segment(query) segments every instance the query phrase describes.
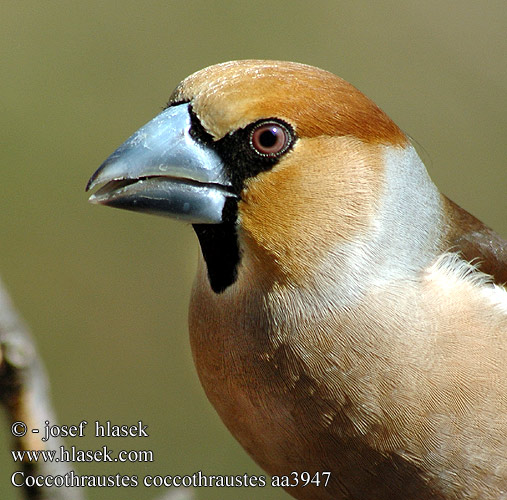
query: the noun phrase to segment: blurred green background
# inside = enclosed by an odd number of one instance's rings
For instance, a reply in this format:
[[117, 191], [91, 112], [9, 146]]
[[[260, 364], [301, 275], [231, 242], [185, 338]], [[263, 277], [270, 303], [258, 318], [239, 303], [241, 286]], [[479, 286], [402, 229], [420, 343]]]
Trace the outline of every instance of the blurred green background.
[[[223, 427], [200, 387], [192, 363], [187, 336], [187, 307], [198, 247], [191, 228], [169, 220], [88, 205], [84, 187], [89, 176], [121, 142], [160, 110], [172, 90], [183, 77], [205, 66], [230, 59], [257, 58], [293, 60], [319, 66], [346, 78], [374, 100], [423, 148], [422, 155], [435, 182], [444, 193], [507, 237], [506, 110], [507, 82], [506, 1], [336, 1], [148, 1], [1, 1], [0, 6], [0, 47], [1, 159], [2, 163], [0, 273], [17, 307], [32, 328], [51, 379], [54, 402], [60, 424], [99, 420], [122, 424], [145, 422], [151, 437], [108, 443], [114, 449], [153, 449], [156, 462], [121, 466], [98, 463], [76, 465], [80, 474], [191, 474], [201, 469], [205, 474], [263, 474]], [[207, 489], [196, 491], [199, 499], [287, 499], [285, 492], [269, 488]], [[6, 418], [0, 424], [0, 499], [20, 498], [10, 485], [12, 464]], [[141, 487], [134, 489], [96, 489], [88, 491], [88, 499], [153, 499], [163, 492]], [[83, 449], [98, 449], [104, 443], [89, 430], [87, 437], [66, 441]]]

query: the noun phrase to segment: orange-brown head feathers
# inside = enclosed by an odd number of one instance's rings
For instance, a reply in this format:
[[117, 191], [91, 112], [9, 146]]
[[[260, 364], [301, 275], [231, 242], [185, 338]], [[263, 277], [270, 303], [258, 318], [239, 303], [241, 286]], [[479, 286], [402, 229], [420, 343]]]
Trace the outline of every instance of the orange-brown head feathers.
[[[244, 256], [251, 250], [266, 263], [270, 263], [270, 273], [278, 271], [283, 275], [299, 281], [324, 260], [339, 244], [352, 242], [362, 245], [374, 231], [374, 220], [379, 214], [387, 188], [386, 183], [387, 172], [386, 151], [391, 150], [403, 153], [411, 148], [407, 137], [385, 113], [351, 84], [329, 72], [310, 66], [293, 62], [246, 60], [223, 63], [206, 68], [186, 78], [174, 91], [168, 103], [189, 102], [200, 123], [215, 142], [262, 119], [277, 118], [291, 125], [297, 138], [291, 151], [280, 157], [274, 167], [244, 179], [238, 207], [239, 234], [246, 246]], [[426, 175], [423, 167], [406, 163], [406, 170], [414, 170], [415, 176]]]
[[261, 118], [277, 116], [293, 124], [299, 137], [314, 137], [322, 135], [337, 136], [351, 135], [366, 142], [396, 145], [407, 145], [407, 138], [385, 113], [351, 84], [329, 72], [307, 65], [290, 62], [254, 60], [241, 60], [214, 65], [197, 72], [185, 79], [176, 89], [169, 102], [191, 100], [195, 111], [210, 134], [217, 140], [229, 132]]

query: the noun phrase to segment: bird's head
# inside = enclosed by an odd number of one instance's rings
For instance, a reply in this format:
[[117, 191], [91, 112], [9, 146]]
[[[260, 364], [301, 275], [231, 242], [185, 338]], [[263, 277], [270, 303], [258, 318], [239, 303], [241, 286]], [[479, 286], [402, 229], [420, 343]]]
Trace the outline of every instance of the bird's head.
[[377, 106], [354, 87], [331, 73], [307, 65], [285, 62], [248, 60], [231, 62], [208, 67], [186, 78], [174, 91], [165, 110], [136, 132], [106, 160], [90, 179], [87, 189], [101, 186], [90, 198], [91, 202], [132, 210], [166, 215], [192, 223], [199, 238], [213, 291], [221, 292], [236, 280], [243, 258], [262, 260], [269, 272], [283, 279], [298, 281], [308, 274], [308, 266], [316, 266], [334, 247], [361, 239], [374, 225], [385, 191], [386, 151], [407, 150], [408, 141], [405, 135]]

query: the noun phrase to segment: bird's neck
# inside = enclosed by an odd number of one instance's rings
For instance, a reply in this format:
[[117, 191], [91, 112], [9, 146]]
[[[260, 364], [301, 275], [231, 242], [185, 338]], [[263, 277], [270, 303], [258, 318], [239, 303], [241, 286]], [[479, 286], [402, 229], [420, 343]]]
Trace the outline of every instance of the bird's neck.
[[375, 214], [367, 231], [354, 240], [338, 244], [321, 264], [321, 268], [313, 274], [315, 278], [311, 292], [333, 298], [334, 306], [348, 307], [359, 302], [376, 287], [387, 287], [399, 280], [414, 279], [433, 262], [440, 252], [443, 232], [442, 198], [436, 187], [430, 179], [425, 167], [413, 147], [406, 148], [385, 148], [383, 190], [378, 202]]
[[294, 273], [284, 258], [267, 254], [265, 248], [243, 234], [242, 258], [238, 270], [238, 289], [292, 290], [299, 295], [299, 300], [309, 305], [313, 304], [317, 310], [332, 310], [347, 309], [359, 303], [377, 287], [385, 288], [400, 280], [417, 279], [418, 274], [432, 263], [441, 251], [443, 234], [442, 197], [429, 177], [425, 167], [413, 147], [406, 148], [383, 147], [383, 175], [380, 193], [373, 204], [373, 215], [369, 219], [367, 227], [356, 234], [354, 238], [338, 239], [334, 245], [324, 253], [318, 251], [319, 241], [312, 238], [312, 233], [301, 230], [294, 246], [286, 250], [285, 257], [291, 252], [299, 259], [298, 265], [304, 272]]

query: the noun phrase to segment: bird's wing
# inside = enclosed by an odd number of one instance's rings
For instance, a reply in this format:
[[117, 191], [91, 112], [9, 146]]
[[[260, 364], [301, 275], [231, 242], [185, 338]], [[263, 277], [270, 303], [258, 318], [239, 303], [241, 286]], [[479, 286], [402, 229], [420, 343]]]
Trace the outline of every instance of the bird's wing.
[[481, 271], [492, 276], [496, 284], [503, 285], [507, 284], [507, 241], [503, 239], [496, 233], [476, 218], [444, 196], [444, 207], [447, 217], [444, 245], [446, 246], [445, 251], [459, 251], [464, 259], [476, 263]]

